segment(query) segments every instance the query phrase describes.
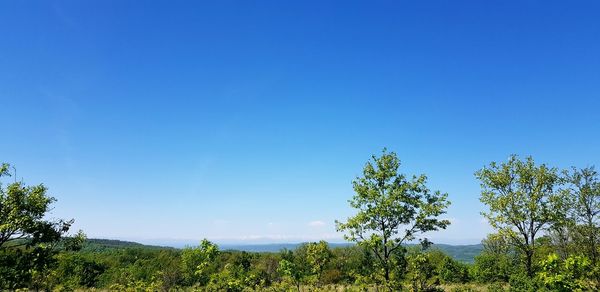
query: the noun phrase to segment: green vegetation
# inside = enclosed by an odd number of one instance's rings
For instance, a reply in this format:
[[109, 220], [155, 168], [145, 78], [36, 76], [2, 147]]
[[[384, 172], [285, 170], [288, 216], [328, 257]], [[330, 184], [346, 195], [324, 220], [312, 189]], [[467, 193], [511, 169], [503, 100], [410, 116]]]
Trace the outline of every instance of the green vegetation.
[[509, 239], [512, 245], [518, 249], [525, 259], [525, 266], [528, 276], [534, 276], [533, 263], [537, 235], [546, 227], [565, 217], [561, 212], [564, 208], [562, 197], [557, 188], [559, 178], [556, 169], [550, 168], [545, 165], [536, 166], [532, 158], [522, 161], [513, 155], [507, 163], [498, 164], [492, 163], [475, 174], [481, 182], [482, 190], [481, 201], [489, 207], [489, 212], [483, 213], [491, 225], [498, 230], [499, 234]]
[[[299, 244], [273, 252], [253, 252], [224, 249], [205, 239], [197, 246], [180, 249], [143, 245], [131, 242], [85, 238], [83, 232], [67, 235], [73, 220], [46, 220], [54, 200], [43, 185], [29, 186], [17, 181], [0, 186], [0, 290], [41, 290], [64, 291], [95, 289], [117, 291], [371, 291], [597, 291], [600, 287], [599, 241], [600, 185], [597, 172], [592, 167], [562, 171], [544, 164], [537, 165], [531, 157], [522, 160], [512, 155], [506, 163], [492, 163], [474, 174], [481, 183], [481, 200], [488, 208], [483, 214], [497, 231], [483, 240], [481, 245], [457, 247], [433, 244], [422, 235], [447, 227], [449, 222], [441, 218], [449, 204], [446, 193], [429, 191], [424, 175], [407, 177], [399, 172], [400, 162], [395, 153], [384, 151], [380, 157], [374, 156], [364, 167], [363, 175], [354, 181], [355, 196], [349, 200], [356, 213], [344, 222], [337, 222], [338, 228], [352, 244], [332, 245], [323, 241]], [[10, 175], [8, 164], [1, 164], [0, 176], [5, 179]], [[417, 240], [421, 244], [408, 244]]]
[[[401, 287], [401, 282], [406, 264], [404, 253], [403, 243], [413, 240], [421, 233], [445, 228], [451, 223], [447, 220], [441, 220], [437, 218], [444, 213], [449, 204], [447, 200], [447, 194], [443, 194], [438, 191], [432, 192], [426, 187], [426, 175], [413, 176], [409, 181], [405, 175], [398, 173], [400, 162], [394, 152], [387, 153], [385, 148], [380, 158], [373, 154], [372, 160], [368, 161], [363, 171], [363, 176], [356, 179], [353, 183], [355, 195], [350, 201], [350, 205], [359, 211], [356, 215], [348, 219], [346, 223], [336, 222], [338, 231], [346, 232], [345, 238], [372, 252], [377, 260], [376, 267], [372, 276], [375, 282], [383, 284], [392, 290]], [[425, 239], [424, 244], [429, 244]]]
[[[24, 287], [39, 289], [48, 287], [48, 280], [53, 269], [57, 265], [60, 251], [72, 252], [80, 249], [85, 236], [81, 231], [74, 237], [64, 237], [69, 230], [74, 220], [59, 220], [51, 221], [44, 218], [55, 199], [46, 194], [47, 190], [44, 185], [28, 186], [16, 180], [6, 186], [0, 184], [0, 289], [14, 289]], [[8, 164], [0, 164], [0, 178], [10, 176]]]

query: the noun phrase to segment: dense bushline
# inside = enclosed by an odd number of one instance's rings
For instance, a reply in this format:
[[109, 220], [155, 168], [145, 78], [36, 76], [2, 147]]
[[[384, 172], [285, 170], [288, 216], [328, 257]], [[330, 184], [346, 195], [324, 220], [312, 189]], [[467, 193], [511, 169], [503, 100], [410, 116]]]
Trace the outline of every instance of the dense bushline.
[[[272, 253], [266, 252], [220, 251], [213, 249], [211, 259], [209, 247], [214, 245], [206, 240], [203, 245], [181, 249], [134, 246], [105, 246], [87, 243], [81, 251], [61, 251], [55, 255], [50, 265], [38, 271], [26, 270], [35, 274], [44, 274], [43, 278], [33, 283], [29, 277], [12, 283], [14, 287], [62, 291], [93, 288], [124, 291], [165, 291], [177, 289], [185, 289], [205, 291], [249, 291], [256, 290], [279, 291], [295, 291], [300, 287], [302, 291], [329, 290], [335, 287], [358, 291], [378, 286], [381, 291], [385, 286], [375, 278], [378, 273], [373, 253], [358, 246], [329, 248], [325, 243], [308, 243], [300, 245], [296, 250], [284, 250]], [[543, 279], [554, 277], [560, 279], [559, 285], [569, 282], [587, 285], [584, 280], [590, 266], [583, 258], [569, 257], [570, 265], [556, 257], [549, 261], [544, 259], [554, 256], [553, 250], [557, 247], [550, 244], [550, 238], [543, 237], [540, 241], [540, 265], [549, 265], [548, 269], [540, 266], [540, 273], [545, 272], [544, 277], [533, 281], [523, 277], [525, 271], [520, 265], [518, 255], [512, 251], [498, 252], [486, 242], [484, 251], [470, 264], [457, 261], [438, 249], [425, 249], [421, 246], [406, 246], [405, 251], [406, 263], [402, 265], [401, 282], [406, 290], [429, 291], [446, 287], [461, 288], [509, 287], [509, 283], [518, 291], [536, 291], [545, 286]], [[24, 258], [20, 255], [4, 253], [1, 260], [5, 269], [1, 275], [6, 276], [5, 270], [11, 264], [7, 257], [26, 261], [32, 258]], [[3, 278], [3, 286], [10, 279]], [[20, 266], [11, 266], [19, 271]], [[321, 249], [310, 248], [321, 245]]]
[[[306, 243], [293, 250], [284, 250], [274, 253], [257, 253], [238, 251], [219, 251], [216, 245], [204, 240], [199, 246], [180, 249], [145, 247], [85, 247], [79, 251], [63, 251], [55, 255], [53, 262], [45, 272], [44, 280], [37, 283], [37, 288], [52, 290], [69, 290], [95, 288], [124, 291], [129, 290], [166, 291], [178, 288], [184, 288], [215, 291], [270, 290], [275, 291], [305, 289], [323, 289], [334, 286], [355, 287], [374, 287], [374, 259], [370, 252], [358, 246], [339, 247], [330, 249], [325, 242]], [[457, 261], [438, 250], [424, 250], [419, 246], [407, 247], [406, 281], [418, 280], [427, 274], [427, 285], [450, 283], [465, 283], [470, 280], [469, 265]], [[20, 283], [22, 288], [33, 288], [27, 280]], [[409, 265], [413, 263], [419, 265], [419, 270], [414, 270]]]

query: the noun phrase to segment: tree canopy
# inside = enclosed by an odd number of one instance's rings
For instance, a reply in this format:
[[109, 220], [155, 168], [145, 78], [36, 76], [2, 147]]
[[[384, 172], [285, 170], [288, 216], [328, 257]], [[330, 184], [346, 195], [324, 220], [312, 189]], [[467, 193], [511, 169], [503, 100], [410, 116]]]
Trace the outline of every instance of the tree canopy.
[[563, 197], [557, 188], [560, 182], [557, 169], [549, 167], [544, 164], [537, 166], [531, 156], [522, 161], [515, 155], [511, 155], [508, 161], [500, 164], [493, 162], [476, 173], [476, 177], [480, 180], [482, 187], [480, 201], [487, 205], [489, 210], [481, 213], [489, 222], [491, 226], [498, 230], [501, 235], [507, 237], [524, 254], [527, 273], [531, 278], [534, 274], [532, 259], [535, 251], [536, 237], [542, 229], [558, 221], [565, 216], [563, 212]]
[[446, 228], [451, 222], [438, 217], [444, 214], [450, 203], [447, 199], [447, 194], [437, 191], [431, 192], [427, 186], [427, 177], [423, 175], [408, 177], [399, 172], [400, 162], [395, 152], [388, 152], [385, 148], [379, 157], [374, 155], [365, 165], [362, 176], [355, 179], [353, 183], [355, 194], [349, 201], [350, 205], [357, 210], [357, 214], [349, 218], [344, 222], [336, 221], [338, 231], [345, 232], [345, 238], [371, 250], [376, 256], [382, 268], [384, 281], [389, 283], [393, 256], [401, 251], [403, 243], [413, 240], [419, 235], [426, 232]]
[[[47, 194], [47, 188], [42, 184], [29, 186], [21, 181], [15, 180], [5, 186], [0, 180], [0, 264], [1, 268], [0, 279], [0, 289], [12, 289], [28, 282], [28, 287], [37, 288], [37, 280], [44, 275], [55, 261], [55, 256], [59, 244], [62, 244], [62, 248], [69, 250], [78, 250], [85, 235], [81, 232], [76, 236], [64, 240], [63, 236], [68, 232], [74, 220], [58, 220], [52, 221], [45, 218], [48, 214], [55, 199]], [[0, 179], [11, 176], [9, 164], [3, 163], [0, 167]]]

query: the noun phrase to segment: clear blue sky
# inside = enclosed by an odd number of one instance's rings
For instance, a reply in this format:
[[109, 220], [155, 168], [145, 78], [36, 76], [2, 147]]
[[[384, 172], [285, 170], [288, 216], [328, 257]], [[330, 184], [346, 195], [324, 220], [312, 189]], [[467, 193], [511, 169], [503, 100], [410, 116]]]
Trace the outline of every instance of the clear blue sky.
[[480, 217], [479, 186], [472, 173], [489, 162], [505, 160], [510, 154], [528, 155], [557, 167], [600, 165], [600, 1], [215, 1], [118, 1], [1, 1], [0, 10], [0, 160], [16, 165], [19, 177], [30, 184], [45, 183], [57, 200], [52, 216], [71, 219], [91, 237], [117, 238], [151, 242], [172, 242], [207, 238], [222, 242], [288, 242], [323, 239], [341, 241], [332, 221], [353, 214], [346, 201], [353, 195], [351, 183], [371, 155], [386, 147], [399, 153], [405, 173], [427, 173], [431, 188], [447, 192], [453, 204], [447, 216], [454, 224], [446, 231], [430, 235], [435, 243], [476, 243], [490, 230]]

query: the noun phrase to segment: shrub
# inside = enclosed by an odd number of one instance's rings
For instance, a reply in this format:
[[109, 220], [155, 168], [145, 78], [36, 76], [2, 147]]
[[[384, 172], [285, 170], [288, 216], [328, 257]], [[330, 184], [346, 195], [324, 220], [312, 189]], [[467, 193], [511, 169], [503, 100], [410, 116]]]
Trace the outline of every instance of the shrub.
[[466, 283], [469, 279], [468, 266], [455, 260], [448, 256], [445, 256], [440, 265], [437, 270], [438, 270], [438, 274], [440, 279], [445, 283]]
[[520, 292], [531, 292], [542, 291], [540, 285], [533, 279], [527, 276], [524, 271], [521, 273], [515, 273], [510, 276], [509, 282], [510, 286], [509, 291]]
[[471, 271], [472, 273], [472, 277], [477, 281], [483, 283], [504, 282], [508, 282], [509, 279], [512, 272], [511, 264], [511, 260], [508, 255], [502, 254], [494, 254], [485, 252], [475, 257], [475, 261]]
[[583, 256], [571, 256], [563, 261], [559, 259], [557, 254], [550, 254], [541, 264], [542, 270], [538, 275], [538, 277], [545, 287], [554, 291], [575, 291], [590, 290], [589, 280], [592, 275], [592, 268], [590, 260]]
[[499, 283], [493, 283], [487, 286], [487, 291], [490, 292], [504, 292], [508, 289], [505, 288], [503, 284]]
[[451, 292], [475, 292], [479, 291], [475, 286], [471, 285], [460, 285], [450, 289]]

